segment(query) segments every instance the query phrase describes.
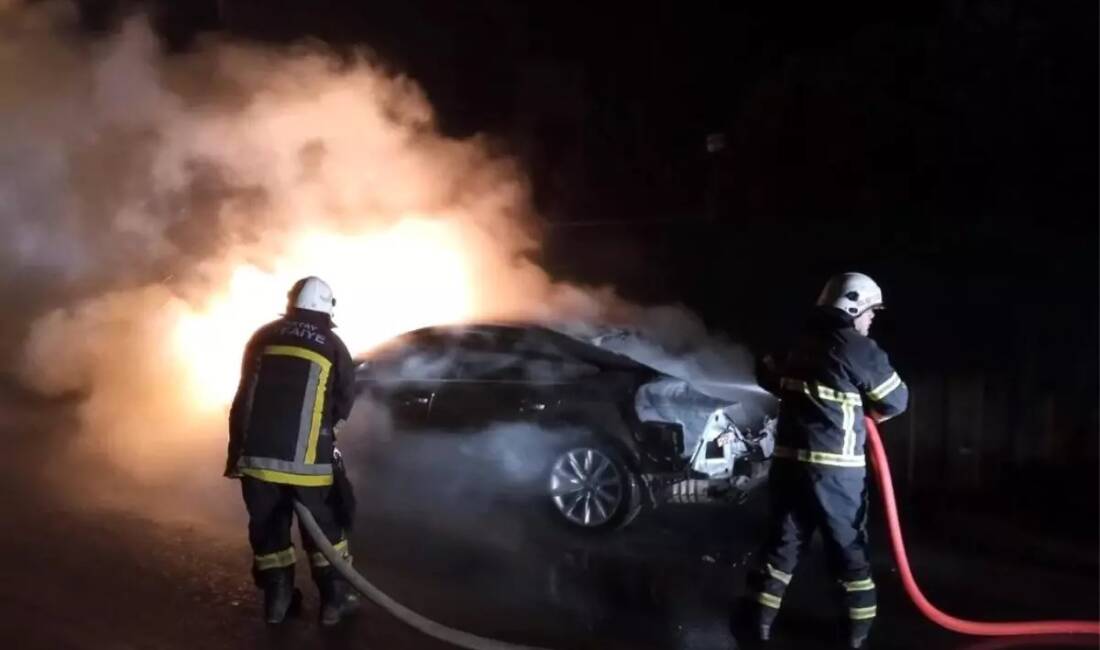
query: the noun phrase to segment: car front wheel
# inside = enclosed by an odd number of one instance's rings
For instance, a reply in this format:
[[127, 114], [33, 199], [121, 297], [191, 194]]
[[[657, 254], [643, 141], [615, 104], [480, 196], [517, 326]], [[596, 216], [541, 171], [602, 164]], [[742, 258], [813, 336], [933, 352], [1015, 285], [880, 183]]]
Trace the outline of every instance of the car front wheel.
[[569, 524], [586, 530], [603, 530], [612, 528], [623, 522], [627, 515], [633, 510], [637, 500], [637, 481], [630, 470], [615, 453], [607, 449], [586, 446], [573, 448], [560, 454], [552, 463], [549, 484], [549, 493], [554, 507], [559, 515]]

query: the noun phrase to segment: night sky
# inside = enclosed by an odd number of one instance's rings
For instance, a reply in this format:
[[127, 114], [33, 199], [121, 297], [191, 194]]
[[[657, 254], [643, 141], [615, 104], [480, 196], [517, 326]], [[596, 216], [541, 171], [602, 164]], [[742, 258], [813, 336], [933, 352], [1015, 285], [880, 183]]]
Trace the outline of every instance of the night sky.
[[[184, 50], [206, 29], [282, 44], [314, 36], [341, 52], [362, 46], [424, 87], [447, 134], [458, 137], [486, 134], [503, 153], [517, 157], [530, 174], [535, 202], [545, 226], [541, 262], [559, 279], [614, 286], [627, 297], [647, 303], [680, 302], [701, 315], [708, 326], [761, 350], [777, 348], [795, 332], [825, 279], [834, 272], [861, 269], [884, 285], [889, 309], [876, 323], [876, 336], [901, 367], [918, 374], [981, 373], [1019, 381], [1023, 393], [1056, 395], [1076, 410], [1079, 422], [1096, 438], [1098, 353], [1098, 4], [1091, 0], [1048, 2], [942, 0], [917, 3], [615, 3], [472, 1], [339, 2], [335, 0], [226, 0], [148, 5], [169, 48]], [[108, 28], [123, 9], [103, 1], [82, 4], [88, 28]], [[707, 137], [714, 133], [724, 146], [708, 152]]]

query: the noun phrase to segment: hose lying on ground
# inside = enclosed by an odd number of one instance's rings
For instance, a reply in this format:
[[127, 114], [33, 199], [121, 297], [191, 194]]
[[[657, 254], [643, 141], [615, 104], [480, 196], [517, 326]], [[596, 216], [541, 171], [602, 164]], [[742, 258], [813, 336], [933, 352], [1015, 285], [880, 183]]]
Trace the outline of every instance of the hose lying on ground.
[[[964, 620], [944, 613], [929, 602], [916, 583], [909, 564], [900, 525], [891, 476], [884, 448], [875, 422], [867, 417], [868, 443], [887, 518], [894, 555], [907, 594], [923, 615], [933, 622], [949, 630], [967, 635], [988, 636], [1055, 635], [1074, 634], [1100, 635], [1100, 621], [1072, 621], [982, 622]], [[324, 535], [313, 516], [305, 506], [295, 500], [294, 507], [300, 520], [319, 550], [339, 573], [362, 594], [403, 622], [431, 637], [471, 650], [545, 650], [537, 647], [520, 645], [482, 637], [448, 627], [427, 618], [398, 603], [368, 581], [344, 560]]]
[[294, 508], [301, 522], [317, 547], [333, 567], [358, 591], [398, 619], [428, 636], [471, 650], [546, 650], [536, 647], [509, 643], [479, 636], [451, 628], [431, 620], [400, 604], [368, 581], [349, 564], [332, 545], [325, 536], [313, 516], [305, 506], [296, 500]]
[[1051, 635], [1062, 634], [1081, 634], [1100, 635], [1100, 621], [1075, 621], [979, 622], [960, 619], [940, 611], [927, 600], [917, 585], [910, 568], [901, 531], [890, 472], [884, 448], [875, 423], [871, 418], [866, 418], [867, 437], [876, 475], [887, 517], [894, 555], [907, 594], [920, 611], [933, 622], [949, 630], [964, 634], [982, 636]]

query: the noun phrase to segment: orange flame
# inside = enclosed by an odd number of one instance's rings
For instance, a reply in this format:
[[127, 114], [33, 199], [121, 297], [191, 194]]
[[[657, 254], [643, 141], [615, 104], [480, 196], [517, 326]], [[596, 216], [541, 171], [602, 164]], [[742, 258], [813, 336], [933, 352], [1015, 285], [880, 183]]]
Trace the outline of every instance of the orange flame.
[[232, 399], [238, 380], [241, 353], [253, 330], [283, 311], [287, 289], [300, 277], [317, 274], [331, 284], [337, 297], [337, 332], [355, 355], [399, 333], [427, 325], [463, 321], [473, 317], [475, 309], [471, 267], [461, 236], [445, 222], [408, 218], [384, 231], [348, 235], [326, 231], [302, 232], [269, 271], [247, 263], [236, 265], [224, 290], [216, 293], [202, 309], [185, 310], [175, 323], [173, 338], [176, 354], [186, 370], [189, 391], [201, 409], [221, 409]]

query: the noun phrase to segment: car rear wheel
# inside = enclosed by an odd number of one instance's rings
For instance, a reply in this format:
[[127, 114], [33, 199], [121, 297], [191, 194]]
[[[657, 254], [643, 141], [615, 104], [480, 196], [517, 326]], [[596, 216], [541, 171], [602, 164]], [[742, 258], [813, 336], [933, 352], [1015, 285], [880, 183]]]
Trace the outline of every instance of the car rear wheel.
[[633, 474], [613, 451], [593, 445], [573, 448], [563, 452], [552, 462], [549, 481], [549, 494], [555, 510], [565, 522], [580, 529], [595, 530], [606, 530], [619, 525], [635, 508], [637, 501], [637, 482]]

